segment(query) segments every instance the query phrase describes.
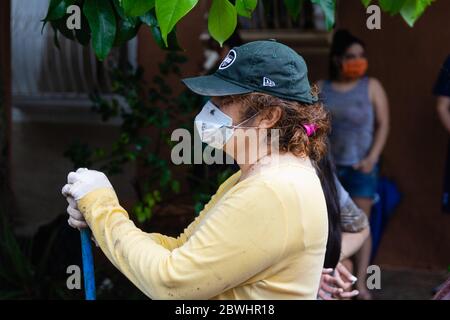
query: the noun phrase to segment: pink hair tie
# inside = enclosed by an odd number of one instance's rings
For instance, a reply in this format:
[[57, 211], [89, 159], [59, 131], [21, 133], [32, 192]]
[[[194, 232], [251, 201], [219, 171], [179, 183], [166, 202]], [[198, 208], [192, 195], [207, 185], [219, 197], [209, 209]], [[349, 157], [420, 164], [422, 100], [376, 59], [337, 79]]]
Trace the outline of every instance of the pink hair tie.
[[304, 127], [307, 135], [309, 137], [314, 134], [317, 129], [317, 126], [314, 124], [303, 124], [302, 126]]

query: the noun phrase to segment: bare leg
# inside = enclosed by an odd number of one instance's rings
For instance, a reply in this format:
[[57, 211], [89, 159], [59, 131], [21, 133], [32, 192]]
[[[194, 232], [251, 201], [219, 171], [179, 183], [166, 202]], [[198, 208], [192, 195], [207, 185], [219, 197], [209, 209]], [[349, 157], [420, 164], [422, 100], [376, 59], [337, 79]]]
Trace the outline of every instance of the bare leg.
[[[363, 244], [360, 249], [355, 255], [355, 263], [356, 275], [358, 279], [356, 284], [356, 288], [360, 293], [358, 298], [364, 300], [371, 300], [372, 297], [366, 285], [367, 269], [369, 265], [372, 245], [371, 236], [369, 236]], [[373, 200], [369, 198], [354, 198], [353, 200], [357, 206], [363, 210], [369, 218], [371, 209], [373, 202]]]

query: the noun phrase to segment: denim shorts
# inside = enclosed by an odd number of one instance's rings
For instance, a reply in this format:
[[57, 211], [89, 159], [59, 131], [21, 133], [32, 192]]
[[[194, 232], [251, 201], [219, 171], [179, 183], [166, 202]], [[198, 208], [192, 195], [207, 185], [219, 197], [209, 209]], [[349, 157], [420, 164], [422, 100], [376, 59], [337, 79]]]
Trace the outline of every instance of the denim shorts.
[[373, 170], [369, 173], [364, 173], [360, 171], [355, 169], [351, 166], [343, 166], [337, 165], [336, 167], [337, 175], [339, 179], [345, 190], [349, 193], [352, 198], [358, 197], [375, 199], [377, 192], [378, 170], [378, 165], [375, 165]]

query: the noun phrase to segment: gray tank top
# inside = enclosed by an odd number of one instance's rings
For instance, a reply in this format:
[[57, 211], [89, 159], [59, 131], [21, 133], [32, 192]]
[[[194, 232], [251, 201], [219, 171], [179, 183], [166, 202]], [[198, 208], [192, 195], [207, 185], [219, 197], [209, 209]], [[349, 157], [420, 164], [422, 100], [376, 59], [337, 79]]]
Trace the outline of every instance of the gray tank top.
[[338, 165], [353, 165], [366, 157], [373, 143], [374, 125], [374, 113], [373, 106], [369, 97], [369, 80], [367, 76], [359, 80], [355, 87], [346, 92], [340, 92], [333, 89], [330, 81], [324, 81], [320, 96], [325, 106], [331, 113], [332, 128], [330, 137], [331, 151], [334, 161]]

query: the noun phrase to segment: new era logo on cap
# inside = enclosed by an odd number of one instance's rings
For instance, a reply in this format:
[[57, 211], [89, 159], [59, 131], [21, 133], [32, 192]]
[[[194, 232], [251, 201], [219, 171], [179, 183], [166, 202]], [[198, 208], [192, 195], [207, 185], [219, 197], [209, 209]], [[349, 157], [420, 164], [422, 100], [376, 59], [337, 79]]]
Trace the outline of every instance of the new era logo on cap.
[[263, 77], [263, 84], [261, 85], [269, 87], [274, 87], [276, 85], [274, 81], [266, 77]]

